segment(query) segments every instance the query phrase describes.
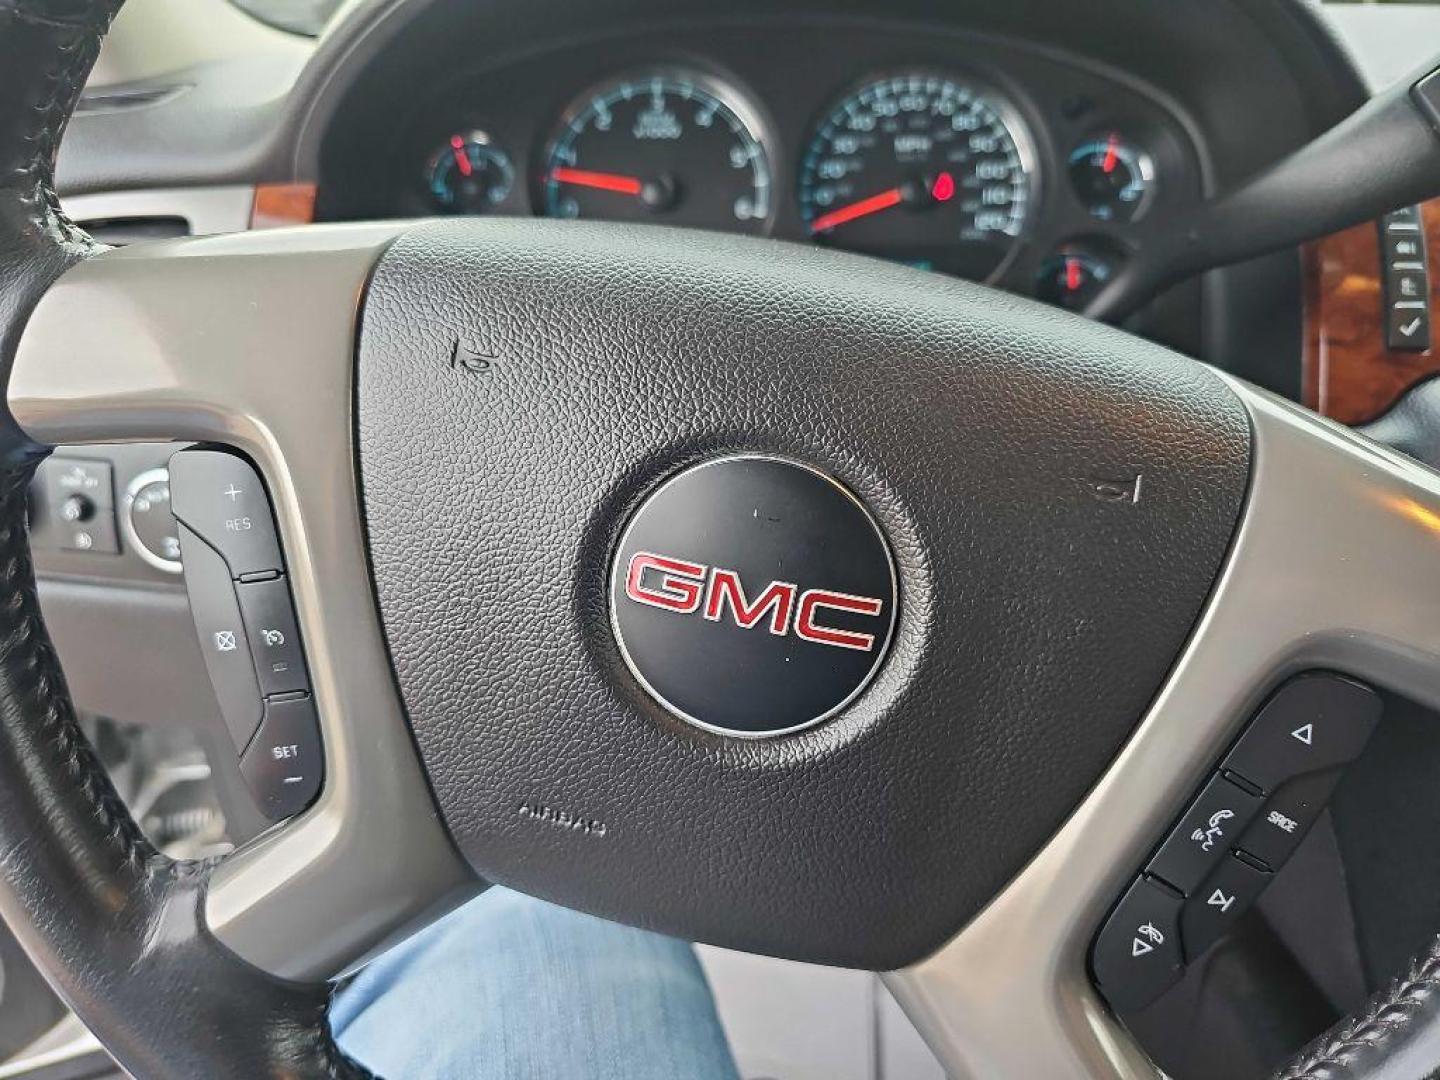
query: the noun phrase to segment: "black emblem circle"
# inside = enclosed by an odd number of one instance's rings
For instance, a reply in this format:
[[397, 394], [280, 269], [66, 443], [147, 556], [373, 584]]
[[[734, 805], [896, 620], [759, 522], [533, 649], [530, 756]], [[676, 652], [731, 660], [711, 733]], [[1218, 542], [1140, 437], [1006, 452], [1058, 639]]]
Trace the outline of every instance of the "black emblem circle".
[[852, 703], [884, 663], [897, 615], [898, 592], [891, 550], [877, 523], [857, 498], [835, 479], [808, 465], [765, 455], [736, 455], [708, 461], [673, 475], [648, 496], [624, 530], [610, 573], [610, 609], [613, 628], [626, 663], [645, 689], [674, 715], [709, 731], [750, 738], [787, 734], [819, 724]]

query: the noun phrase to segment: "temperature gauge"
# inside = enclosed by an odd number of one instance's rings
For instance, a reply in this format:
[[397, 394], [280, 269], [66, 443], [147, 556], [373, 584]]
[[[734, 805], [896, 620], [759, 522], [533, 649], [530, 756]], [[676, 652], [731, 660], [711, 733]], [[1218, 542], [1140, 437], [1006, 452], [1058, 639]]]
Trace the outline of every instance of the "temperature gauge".
[[1118, 262], [1113, 256], [1073, 245], [1065, 245], [1042, 265], [1037, 279], [1036, 296], [1043, 301], [1073, 310], [1082, 310], [1114, 275]]
[[1091, 215], [1100, 220], [1122, 223], [1137, 219], [1155, 192], [1155, 169], [1153, 159], [1144, 151], [1114, 132], [1087, 141], [1076, 148], [1068, 157], [1068, 170], [1073, 187]]
[[478, 214], [487, 212], [507, 198], [514, 184], [514, 168], [508, 156], [492, 144], [488, 135], [480, 130], [455, 134], [427, 160], [425, 177], [432, 202], [440, 212], [458, 214]]

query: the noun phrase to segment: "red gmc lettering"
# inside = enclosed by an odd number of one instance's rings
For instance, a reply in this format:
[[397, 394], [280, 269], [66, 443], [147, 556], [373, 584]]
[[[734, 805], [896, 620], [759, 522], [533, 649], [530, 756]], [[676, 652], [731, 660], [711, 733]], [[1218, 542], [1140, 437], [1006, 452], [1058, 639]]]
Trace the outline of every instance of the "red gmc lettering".
[[[707, 566], [641, 552], [631, 558], [627, 572], [626, 593], [629, 598], [642, 604], [688, 614], [699, 608]], [[652, 576], [653, 585], [646, 585], [646, 570], [656, 571]]]
[[816, 611], [822, 608], [852, 612], [868, 616], [878, 616], [882, 607], [881, 600], [816, 589], [807, 591], [801, 598], [795, 628], [796, 635], [807, 641], [867, 652], [874, 646], [874, 635], [858, 633], [825, 626], [816, 621]]
[[794, 584], [776, 581], [772, 583], [752, 604], [748, 604], [738, 575], [734, 571], [717, 568], [712, 572], [703, 616], [710, 621], [720, 621], [726, 602], [730, 604], [737, 624], [746, 629], [755, 627], [763, 617], [767, 609], [771, 609], [770, 632], [780, 637], [786, 633], [797, 590]]
[[796, 584], [773, 581], [751, 601], [735, 571], [644, 552], [633, 555], [628, 565], [625, 592], [635, 602], [687, 615], [703, 608], [703, 618], [717, 623], [724, 618], [727, 606], [737, 626], [750, 630], [767, 620], [770, 633], [781, 637], [792, 630], [797, 637], [816, 644], [862, 651], [873, 650], [876, 636], [826, 625], [821, 620], [825, 610], [878, 618], [884, 606], [880, 599], [815, 588], [798, 595]]

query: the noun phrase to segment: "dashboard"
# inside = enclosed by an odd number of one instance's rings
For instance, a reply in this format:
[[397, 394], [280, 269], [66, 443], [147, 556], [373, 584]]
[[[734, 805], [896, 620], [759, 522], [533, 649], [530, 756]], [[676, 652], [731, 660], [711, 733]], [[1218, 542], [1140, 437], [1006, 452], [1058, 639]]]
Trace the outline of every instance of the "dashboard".
[[[168, 38], [136, 18], [134, 39], [111, 51], [60, 149], [61, 194], [76, 220], [111, 241], [262, 226], [272, 192], [287, 200], [270, 224], [452, 215], [548, 216], [681, 225], [836, 247], [913, 264], [1072, 308], [1155, 239], [1186, 228], [1199, 201], [1230, 189], [1336, 122], [1364, 98], [1364, 85], [1298, 0], [733, 0], [352, 0], [348, 16], [315, 43], [260, 31], [221, 0], [131, 0], [116, 31], [146, 6], [164, 9]], [[267, 825], [250, 800], [201, 655], [179, 564], [166, 467], [175, 445], [60, 447], [32, 492], [32, 537], [43, 605], [72, 689], [85, 712], [169, 736], [194, 731], [207, 748], [232, 838], [245, 839]], [[1440, 371], [1440, 353], [1386, 350], [1382, 314], [1386, 280], [1379, 232], [1370, 224], [1312, 246], [1183, 282], [1126, 327], [1355, 424], [1381, 414], [1405, 388]], [[1365, 46], [1434, 41], [1434, 19], [1400, 35], [1393, 20], [1423, 12], [1365, 7], [1349, 39]], [[1423, 207], [1435, 303], [1440, 304], [1440, 203]], [[214, 53], [177, 55], [195, 41]]]
[[773, 17], [739, 23], [678, 24], [550, 44], [502, 62], [477, 64], [462, 55], [441, 57], [387, 130], [377, 125], [327, 169], [320, 190], [320, 215], [332, 219], [443, 214], [529, 215], [680, 225], [838, 247], [991, 284], [1078, 309], [1157, 231], [1174, 229], [1206, 191], [1205, 150], [1180, 112], [1155, 89], [1083, 58], [980, 35], [854, 20]]

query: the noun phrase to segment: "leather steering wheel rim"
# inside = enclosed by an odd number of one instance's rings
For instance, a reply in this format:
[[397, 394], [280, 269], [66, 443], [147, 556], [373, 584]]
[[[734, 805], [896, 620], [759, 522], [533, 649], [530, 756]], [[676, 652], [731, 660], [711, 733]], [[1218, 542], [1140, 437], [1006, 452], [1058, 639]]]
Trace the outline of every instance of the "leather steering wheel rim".
[[[329, 986], [286, 983], [252, 968], [213, 938], [206, 929], [202, 905], [213, 864], [175, 862], [156, 851], [130, 817], [81, 731], [39, 609], [26, 529], [27, 486], [46, 450], [6, 422], [0, 478], [0, 559], [4, 598], [0, 624], [0, 912], [57, 991], [127, 1071], [142, 1077], [369, 1076], [338, 1050], [328, 1026]], [[100, 249], [62, 215], [52, 188], [52, 168], [59, 139], [121, 0], [4, 0], [0, 8], [0, 159], [0, 352], [8, 372], [20, 330], [37, 299], [66, 268]]]
[[[49, 450], [24, 434], [6, 410], [0, 470], [0, 800], [0, 912], [63, 997], [126, 1070], [143, 1077], [244, 1076], [268, 1075], [342, 1077], [369, 1075], [338, 1051], [327, 1025], [328, 986], [285, 982], [251, 967], [214, 938], [205, 925], [204, 902], [213, 864], [177, 864], [150, 846], [119, 800], [81, 732], [39, 609], [25, 528], [26, 490], [35, 467]], [[62, 215], [51, 184], [55, 151], [105, 32], [123, 0], [0, 0], [0, 167], [0, 360], [8, 376], [25, 322], [41, 297], [68, 268], [101, 250]], [[1440, 1065], [1440, 944], [1438, 940], [1404, 976], [1282, 1070], [1285, 1077], [1413, 1076]]]

